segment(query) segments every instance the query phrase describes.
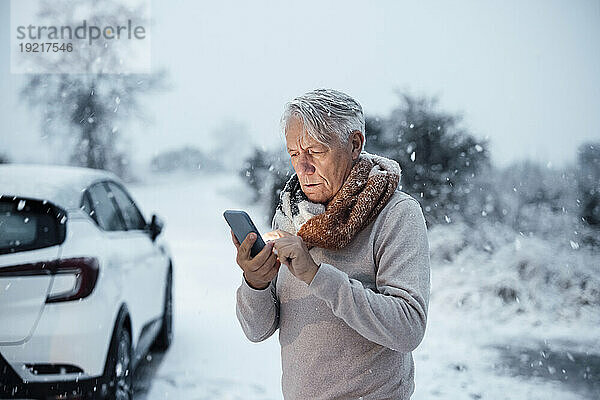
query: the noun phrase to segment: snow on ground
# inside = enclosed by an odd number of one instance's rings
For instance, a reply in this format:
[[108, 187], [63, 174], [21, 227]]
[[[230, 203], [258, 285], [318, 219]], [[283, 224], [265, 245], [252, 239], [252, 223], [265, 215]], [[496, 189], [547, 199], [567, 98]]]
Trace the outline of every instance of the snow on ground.
[[[433, 228], [430, 232], [432, 256], [432, 291], [427, 332], [422, 344], [414, 353], [416, 368], [416, 391], [413, 399], [589, 399], [600, 398], [600, 341], [594, 327], [599, 326], [597, 307], [572, 307], [586, 291], [575, 289], [562, 296], [560, 290], [545, 293], [549, 286], [537, 275], [548, 258], [557, 260], [557, 254], [540, 243], [523, 238], [503, 247], [499, 243], [495, 258], [484, 252], [465, 250], [460, 226]], [[276, 333], [265, 342], [253, 344], [244, 337], [235, 315], [235, 292], [241, 280], [241, 271], [235, 262], [235, 251], [222, 212], [227, 208], [244, 209], [251, 215], [261, 231], [269, 229], [262, 207], [251, 204], [249, 192], [237, 176], [232, 175], [166, 175], [151, 178], [152, 183], [133, 186], [131, 190], [147, 215], [155, 211], [166, 220], [165, 234], [169, 241], [174, 258], [175, 274], [175, 340], [167, 354], [150, 354], [135, 375], [136, 399], [281, 399], [279, 346]], [[514, 271], [525, 271], [537, 286], [524, 285]], [[589, 258], [575, 259], [565, 252], [562, 260], [573, 265], [589, 262]]]
[[492, 232], [485, 233], [490, 227], [480, 226], [478, 234], [496, 235], [493, 251], [479, 251], [463, 243], [469, 235], [464, 226], [437, 226], [429, 230], [432, 266], [432, 291], [427, 332], [423, 342], [416, 352], [416, 400], [434, 397], [460, 399], [486, 398], [499, 399], [546, 399], [552, 397], [563, 399], [600, 398], [600, 336], [597, 329], [600, 325], [599, 300], [600, 291], [598, 258], [595, 254], [554, 243], [503, 231], [495, 227]]
[[132, 187], [133, 196], [138, 200], [146, 214], [155, 212], [166, 221], [164, 233], [172, 250], [175, 271], [174, 324], [175, 336], [172, 346], [162, 359], [150, 381], [146, 380], [137, 390], [146, 399], [281, 399], [279, 346], [276, 335], [259, 345], [252, 343], [245, 338], [235, 315], [235, 292], [241, 280], [241, 270], [235, 262], [235, 248], [231, 241], [229, 229], [222, 215], [224, 210], [229, 208], [246, 209], [252, 216], [257, 214], [247, 205], [245, 199], [230, 189], [240, 187], [240, 183], [235, 176], [200, 177], [161, 177], [154, 185]]

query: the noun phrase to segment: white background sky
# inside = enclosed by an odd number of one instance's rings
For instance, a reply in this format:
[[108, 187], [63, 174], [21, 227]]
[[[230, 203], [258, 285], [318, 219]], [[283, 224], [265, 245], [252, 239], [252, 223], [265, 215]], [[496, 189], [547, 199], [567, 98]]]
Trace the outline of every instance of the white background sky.
[[[357, 97], [368, 115], [385, 115], [399, 102], [394, 90], [406, 90], [414, 94], [438, 95], [441, 109], [464, 114], [463, 126], [479, 138], [490, 137], [492, 158], [499, 165], [527, 157], [557, 165], [573, 160], [577, 146], [585, 140], [600, 140], [600, 0], [549, 1], [441, 1], [407, 2], [301, 1], [201, 2], [189, 0], [167, 1], [152, 0], [152, 66], [167, 68], [172, 90], [146, 100], [151, 123], [138, 125], [128, 139], [137, 159], [144, 160], [157, 152], [185, 144], [208, 145], [214, 143], [214, 132], [227, 120], [243, 122], [252, 140], [271, 148], [279, 144], [278, 121], [284, 102], [315, 87], [333, 87]], [[23, 77], [10, 74], [9, 43], [9, 0], [0, 0], [0, 94], [0, 152], [7, 152], [18, 161], [52, 161], [45, 142], [39, 139], [39, 110], [31, 110], [17, 97]]]

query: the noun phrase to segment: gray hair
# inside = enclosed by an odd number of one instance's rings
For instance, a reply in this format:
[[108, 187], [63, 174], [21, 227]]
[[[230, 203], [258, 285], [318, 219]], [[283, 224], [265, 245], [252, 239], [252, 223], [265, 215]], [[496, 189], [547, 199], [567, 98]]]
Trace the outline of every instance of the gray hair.
[[317, 89], [308, 92], [286, 103], [281, 121], [281, 126], [284, 134], [291, 118], [296, 117], [300, 119], [307, 134], [311, 137], [329, 148], [336, 137], [343, 143], [348, 143], [351, 134], [355, 131], [359, 131], [365, 135], [365, 121], [361, 105], [350, 96], [342, 92], [330, 89]]

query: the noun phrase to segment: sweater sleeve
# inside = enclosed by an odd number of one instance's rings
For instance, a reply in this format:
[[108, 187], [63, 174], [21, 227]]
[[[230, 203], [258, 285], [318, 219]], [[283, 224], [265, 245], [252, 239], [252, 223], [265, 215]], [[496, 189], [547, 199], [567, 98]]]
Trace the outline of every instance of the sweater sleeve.
[[[276, 331], [279, 326], [279, 301], [276, 290], [277, 274], [266, 289], [255, 289], [250, 286], [242, 273], [242, 282], [236, 293], [236, 314], [244, 333], [249, 340], [253, 342], [259, 342], [267, 339]], [[277, 223], [273, 219], [272, 226], [273, 230], [277, 229]]]
[[242, 275], [242, 283], [237, 290], [236, 315], [247, 338], [253, 342], [259, 342], [267, 339], [275, 332], [279, 325], [279, 302], [276, 293], [276, 276], [267, 288], [261, 290], [252, 288]]
[[361, 335], [371, 341], [399, 352], [411, 352], [420, 344], [425, 332], [430, 288], [430, 262], [426, 223], [419, 203], [414, 199], [404, 199], [393, 205], [385, 216], [385, 219], [374, 240], [374, 256], [377, 269], [376, 278], [376, 291], [364, 287], [360, 281], [351, 278], [344, 272], [329, 264], [322, 263], [309, 288], [312, 293], [326, 302], [335, 314]]

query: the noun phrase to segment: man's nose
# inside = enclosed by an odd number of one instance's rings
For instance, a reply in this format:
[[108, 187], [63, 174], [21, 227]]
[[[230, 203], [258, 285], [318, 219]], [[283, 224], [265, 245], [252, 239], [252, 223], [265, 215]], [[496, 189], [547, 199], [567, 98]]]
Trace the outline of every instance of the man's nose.
[[302, 154], [300, 156], [299, 154], [299, 159], [297, 165], [297, 169], [296, 173], [299, 175], [309, 175], [314, 173], [316, 169], [315, 168], [306, 155]]

